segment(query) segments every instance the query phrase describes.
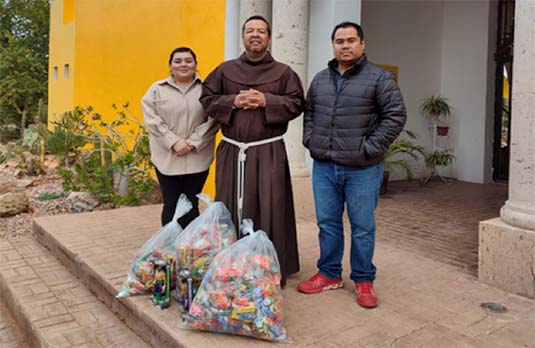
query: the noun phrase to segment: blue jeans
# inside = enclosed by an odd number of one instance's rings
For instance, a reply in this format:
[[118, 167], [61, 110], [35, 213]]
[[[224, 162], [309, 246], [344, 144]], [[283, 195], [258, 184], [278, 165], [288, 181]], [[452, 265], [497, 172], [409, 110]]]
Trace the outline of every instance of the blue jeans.
[[344, 248], [343, 218], [344, 204], [346, 204], [351, 227], [351, 242], [350, 257], [351, 271], [350, 278], [355, 282], [373, 282], [375, 278], [376, 268], [372, 262], [375, 244], [375, 223], [374, 212], [377, 205], [384, 167], [383, 163], [364, 168], [356, 168], [339, 165], [329, 161], [315, 161], [313, 167], [313, 188], [317, 221], [319, 231], [320, 257], [317, 264], [320, 274], [330, 278], [340, 278], [342, 274], [342, 260]]

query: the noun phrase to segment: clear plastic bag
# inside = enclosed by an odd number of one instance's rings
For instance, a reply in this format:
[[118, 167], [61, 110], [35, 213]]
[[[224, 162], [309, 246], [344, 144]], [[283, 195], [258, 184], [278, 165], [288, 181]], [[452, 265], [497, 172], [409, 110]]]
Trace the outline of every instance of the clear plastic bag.
[[176, 239], [183, 231], [177, 220], [191, 210], [192, 206], [191, 202], [187, 198], [183, 193], [178, 200], [173, 219], [152, 236], [139, 250], [136, 254], [127, 272], [127, 277], [116, 297], [125, 297], [138, 294], [147, 294], [152, 292], [155, 284], [155, 264], [159, 261], [167, 262], [171, 264], [171, 289], [176, 282], [175, 272], [176, 266], [175, 243]]
[[272, 340], [282, 342], [290, 342], [283, 324], [283, 300], [280, 285], [280, 268], [275, 248], [264, 231], [254, 231], [252, 220], [245, 219], [242, 226], [244, 234], [250, 233], [216, 255], [209, 268], [188, 313], [184, 318], [183, 328], [195, 329], [241, 335], [267, 340]]
[[220, 202], [214, 202], [206, 195], [198, 194], [199, 199], [209, 204], [205, 211], [189, 224], [176, 240], [177, 260], [177, 275], [178, 281], [177, 294], [178, 300], [181, 304], [183, 313], [187, 313], [192, 300], [211, 262], [215, 255], [223, 249], [236, 241], [236, 231], [230, 213], [224, 203]]

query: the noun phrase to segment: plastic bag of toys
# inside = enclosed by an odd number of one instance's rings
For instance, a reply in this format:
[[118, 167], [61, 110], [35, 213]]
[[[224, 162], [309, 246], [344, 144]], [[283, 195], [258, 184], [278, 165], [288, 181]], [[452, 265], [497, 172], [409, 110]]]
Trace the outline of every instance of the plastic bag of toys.
[[214, 256], [224, 248], [230, 245], [236, 241], [236, 231], [232, 221], [230, 213], [223, 202], [212, 202], [208, 195], [198, 194], [199, 199], [207, 203], [208, 205], [204, 212], [189, 224], [176, 240], [177, 252], [177, 275], [178, 279], [177, 294], [178, 299], [182, 306], [182, 313], [187, 313], [198, 288], [203, 279]]
[[116, 297], [126, 297], [131, 295], [152, 293], [154, 291], [155, 283], [155, 266], [163, 262], [171, 265], [171, 289], [176, 281], [175, 272], [176, 266], [175, 245], [175, 241], [183, 230], [176, 220], [191, 210], [192, 204], [183, 193], [178, 200], [173, 219], [150, 238], [139, 250], [136, 254], [127, 272], [127, 277]]
[[280, 286], [280, 268], [275, 248], [264, 231], [254, 231], [252, 221], [246, 218], [243, 223], [243, 234], [249, 234], [216, 255], [209, 268], [192, 303], [188, 314], [184, 316], [183, 328], [195, 329], [247, 336], [267, 340], [290, 342], [283, 324], [283, 311], [282, 294]]

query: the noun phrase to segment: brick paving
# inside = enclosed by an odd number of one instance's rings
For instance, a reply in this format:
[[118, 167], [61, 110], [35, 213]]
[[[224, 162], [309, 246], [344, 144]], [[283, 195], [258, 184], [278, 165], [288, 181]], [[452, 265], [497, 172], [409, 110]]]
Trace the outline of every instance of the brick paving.
[[[147, 347], [147, 344], [131, 331], [75, 277], [53, 256], [32, 237], [8, 241], [0, 241], [0, 288], [6, 305], [17, 318], [14, 318], [24, 331], [29, 334], [32, 344], [25, 346], [54, 347]], [[18, 329], [11, 321], [7, 329]], [[23, 347], [25, 343], [21, 342], [18, 346]]]
[[[507, 198], [507, 184], [477, 184], [455, 181], [450, 184], [445, 184], [441, 181], [432, 181], [423, 187], [416, 181], [410, 182], [398, 181], [389, 183], [388, 194], [381, 196], [376, 213], [377, 227], [377, 242], [393, 243], [398, 247], [438, 261], [450, 264], [469, 274], [477, 276], [478, 258], [478, 231], [479, 221], [499, 217], [500, 209]], [[296, 192], [298, 221], [314, 221], [315, 217], [311, 188], [309, 179], [294, 180], [294, 189]], [[348, 227], [347, 216], [345, 223]]]
[[[298, 275], [289, 278], [287, 288], [283, 290], [287, 330], [294, 343], [290, 345], [270, 344], [240, 337], [185, 331], [178, 328], [179, 322], [176, 305], [165, 311], [154, 308], [145, 296], [118, 300], [114, 298], [133, 255], [139, 246], [158, 229], [160, 206], [149, 206], [58, 217], [40, 218], [36, 220], [35, 230], [37, 238], [48, 247], [73, 272], [85, 281], [93, 291], [139, 335], [156, 346], [217, 347], [432, 347], [535, 347], [534, 301], [479, 283], [470, 270], [470, 260], [456, 249], [477, 236], [477, 219], [497, 216], [500, 203], [483, 208], [490, 201], [499, 202], [503, 189], [463, 183], [447, 185], [433, 183], [427, 187], [410, 187], [396, 183], [391, 189], [394, 194], [382, 199], [378, 212], [378, 239], [375, 261], [379, 271], [375, 287], [382, 301], [377, 309], [365, 310], [356, 305], [351, 284], [347, 279], [343, 289], [314, 295], [302, 295], [295, 290], [296, 284], [314, 273], [318, 252], [317, 233], [310, 201], [309, 182], [303, 180], [295, 185], [299, 245], [302, 270]], [[506, 306], [509, 311], [501, 314], [487, 312], [479, 306], [484, 302], [496, 302]], [[426, 237], [416, 238], [415, 231]], [[346, 249], [344, 265], [348, 265]], [[407, 189], [403, 194], [395, 192]], [[475, 248], [471, 243], [467, 249]], [[461, 193], [451, 192], [458, 189]]]
[[29, 346], [29, 345], [19, 327], [15, 323], [9, 312], [8, 307], [0, 300], [0, 347], [5, 348], [25, 348]]
[[453, 265], [470, 274], [477, 276], [478, 260], [478, 240], [479, 222], [498, 217], [501, 208], [507, 199], [508, 189], [507, 185], [501, 184], [486, 184], [482, 185], [456, 181], [450, 184], [445, 184], [441, 182], [432, 182], [423, 187], [416, 183], [397, 182], [393, 184], [391, 189], [392, 193], [380, 200], [377, 213], [378, 229], [378, 241], [392, 242], [406, 250], [414, 251], [426, 257]]

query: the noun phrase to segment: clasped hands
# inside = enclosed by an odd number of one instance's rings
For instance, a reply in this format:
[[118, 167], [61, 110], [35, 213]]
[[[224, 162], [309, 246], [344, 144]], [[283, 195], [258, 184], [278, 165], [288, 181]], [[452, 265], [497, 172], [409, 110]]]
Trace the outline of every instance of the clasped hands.
[[182, 156], [193, 150], [194, 150], [194, 146], [190, 145], [185, 139], [181, 139], [175, 143], [172, 148], [172, 149], [176, 155], [181, 156]]
[[266, 103], [264, 93], [253, 89], [247, 90], [241, 90], [239, 94], [235, 97], [234, 102], [234, 107], [241, 108], [245, 110], [250, 109], [255, 109], [259, 107], [264, 107]]

